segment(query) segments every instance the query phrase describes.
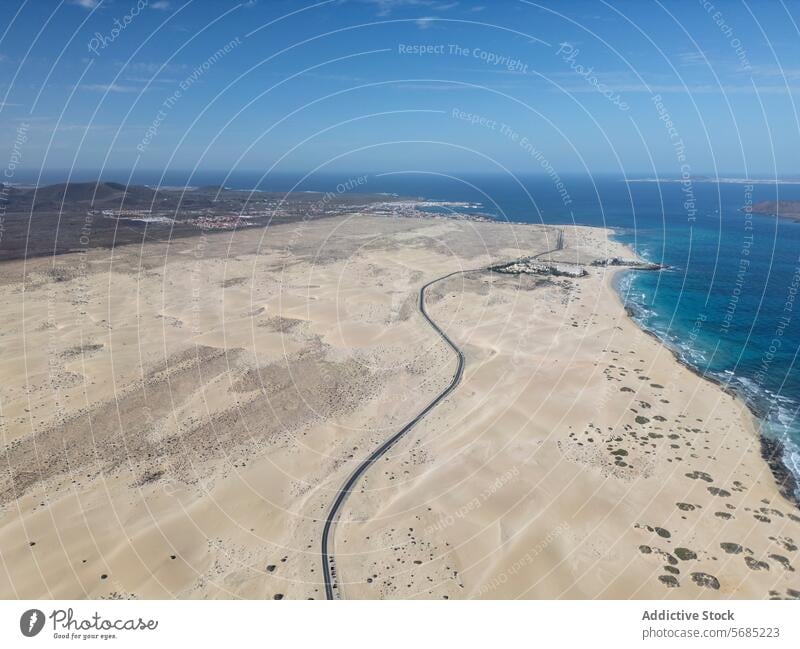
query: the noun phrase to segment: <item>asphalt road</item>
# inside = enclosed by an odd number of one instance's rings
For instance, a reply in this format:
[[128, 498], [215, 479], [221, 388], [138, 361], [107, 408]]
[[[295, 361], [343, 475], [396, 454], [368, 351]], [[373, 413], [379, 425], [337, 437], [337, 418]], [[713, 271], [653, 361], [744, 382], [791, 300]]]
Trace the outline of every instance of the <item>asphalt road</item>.
[[321, 550], [326, 599], [335, 599], [336, 575], [332, 554], [329, 550], [332, 534], [332, 528], [342, 506], [358, 481], [374, 462], [384, 455], [388, 449], [410, 430], [455, 389], [461, 380], [465, 363], [463, 352], [459, 349], [447, 335], [429, 316], [425, 308], [425, 291], [432, 285], [456, 275], [466, 273], [476, 269], [453, 272], [433, 280], [421, 287], [419, 294], [418, 309], [428, 323], [452, 350], [456, 354], [458, 363], [456, 370], [448, 386], [440, 393], [421, 411], [410, 421], [359, 464], [355, 470], [337, 493], [323, 527]]
[[[471, 269], [453, 272], [430, 281], [420, 288], [418, 306], [420, 312], [428, 323], [457, 356], [457, 368], [448, 386], [410, 421], [359, 464], [337, 493], [324, 524], [321, 543], [321, 553], [326, 599], [331, 600], [336, 598], [337, 580], [334, 558], [329, 548], [332, 544], [332, 530], [342, 506], [363, 474], [399, 440], [455, 389], [462, 379], [465, 362], [463, 353], [448, 336], [429, 316], [425, 308], [425, 292], [432, 285], [456, 275], [472, 272], [484, 269]], [[559, 230], [555, 248], [534, 256], [537, 257], [563, 249], [563, 231]]]

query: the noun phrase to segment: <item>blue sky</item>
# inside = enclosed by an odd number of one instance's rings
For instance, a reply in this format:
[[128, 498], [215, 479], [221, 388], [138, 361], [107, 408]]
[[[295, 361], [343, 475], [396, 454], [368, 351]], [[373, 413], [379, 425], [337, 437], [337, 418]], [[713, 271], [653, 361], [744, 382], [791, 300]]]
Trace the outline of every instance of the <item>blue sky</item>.
[[700, 0], [607, 2], [566, 2], [411, 0], [250, 1], [172, 0], [4, 0], [0, 29], [0, 164], [10, 160], [18, 178], [43, 170], [216, 169], [259, 170], [431, 170], [447, 172], [576, 172], [678, 175], [682, 172], [800, 176], [800, 4], [786, 1], [733, 2]]

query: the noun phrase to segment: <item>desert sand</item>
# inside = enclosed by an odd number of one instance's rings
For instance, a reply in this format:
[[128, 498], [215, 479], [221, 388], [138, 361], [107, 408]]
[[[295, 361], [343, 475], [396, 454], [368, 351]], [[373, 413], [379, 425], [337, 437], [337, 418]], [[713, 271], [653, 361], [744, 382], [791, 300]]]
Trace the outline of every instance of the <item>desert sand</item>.
[[474, 269], [432, 286], [427, 295], [428, 312], [466, 354], [462, 384], [368, 472], [344, 507], [333, 540], [341, 596], [348, 598], [800, 598], [800, 511], [780, 493], [762, 454], [755, 421], [744, 405], [678, 363], [669, 350], [635, 326], [611, 285], [620, 269], [587, 265], [594, 259], [631, 255], [601, 229], [566, 227], [556, 261], [585, 264], [589, 274], [579, 278], [496, 274], [481, 268], [554, 249], [558, 228], [452, 220], [354, 215], [148, 244], [0, 264], [0, 372], [0, 436], [5, 466], [0, 478], [0, 596], [6, 598], [322, 598], [320, 531], [333, 495], [361, 459], [421, 410], [452, 379], [456, 358], [417, 312], [418, 290], [425, 282], [454, 271]]

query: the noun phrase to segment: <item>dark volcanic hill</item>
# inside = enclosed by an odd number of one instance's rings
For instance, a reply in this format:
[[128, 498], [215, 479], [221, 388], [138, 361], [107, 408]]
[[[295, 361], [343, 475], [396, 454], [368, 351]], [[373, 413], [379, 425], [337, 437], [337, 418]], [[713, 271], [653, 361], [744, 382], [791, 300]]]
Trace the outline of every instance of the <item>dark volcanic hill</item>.
[[9, 196], [7, 211], [31, 211], [31, 206], [34, 212], [47, 211], [59, 211], [64, 207], [71, 210], [81, 207], [88, 207], [97, 209], [119, 207], [128, 203], [135, 203], [139, 206], [153, 201], [156, 192], [146, 187], [140, 186], [127, 186], [112, 182], [89, 182], [85, 183], [66, 183], [26, 189], [13, 189]]
[[771, 215], [775, 215], [795, 221], [800, 221], [800, 201], [783, 200], [785, 201], [765, 201], [757, 203], [752, 206], [752, 212], [758, 214]]
[[291, 194], [229, 190], [219, 187], [173, 188], [152, 189], [145, 186], [120, 184], [115, 182], [96, 181], [83, 183], [66, 183], [37, 187], [0, 185], [0, 261], [86, 250], [86, 249], [169, 240], [176, 237], [196, 236], [204, 230], [211, 231], [220, 223], [225, 227], [238, 227], [238, 215], [247, 215], [241, 227], [256, 227], [332, 216], [355, 205], [393, 200], [387, 196], [343, 193], [323, 200], [323, 194], [300, 192]]

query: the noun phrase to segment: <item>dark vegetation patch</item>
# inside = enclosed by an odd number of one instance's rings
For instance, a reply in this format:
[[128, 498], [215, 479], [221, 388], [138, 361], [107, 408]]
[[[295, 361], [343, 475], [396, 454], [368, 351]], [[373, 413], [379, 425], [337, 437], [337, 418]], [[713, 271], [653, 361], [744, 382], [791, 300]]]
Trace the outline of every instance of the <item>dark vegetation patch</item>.
[[726, 553], [731, 554], [739, 554], [743, 552], [743, 548], [740, 544], [736, 543], [727, 542], [723, 542], [719, 545]]
[[691, 577], [695, 584], [701, 587], [708, 588], [715, 590], [719, 590], [720, 584], [716, 577], [707, 573], [701, 572], [691, 573]]
[[774, 554], [770, 554], [769, 558], [775, 561], [781, 565], [786, 571], [794, 572], [794, 569], [791, 564], [788, 558], [781, 555]]
[[750, 556], [744, 556], [744, 560], [747, 566], [752, 570], [757, 571], [764, 570], [769, 571], [769, 564], [766, 562], [758, 560]]
[[708, 487], [708, 490], [712, 495], [720, 497], [730, 497], [731, 493], [724, 489], [716, 487]]

